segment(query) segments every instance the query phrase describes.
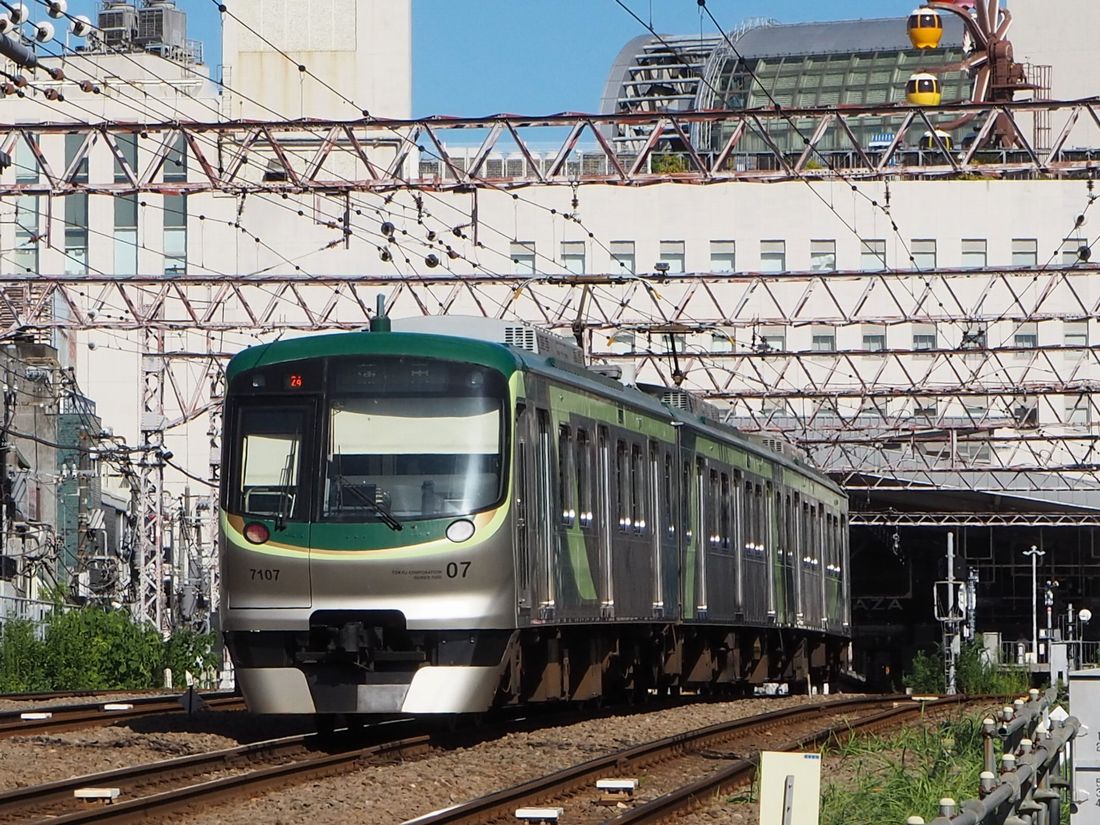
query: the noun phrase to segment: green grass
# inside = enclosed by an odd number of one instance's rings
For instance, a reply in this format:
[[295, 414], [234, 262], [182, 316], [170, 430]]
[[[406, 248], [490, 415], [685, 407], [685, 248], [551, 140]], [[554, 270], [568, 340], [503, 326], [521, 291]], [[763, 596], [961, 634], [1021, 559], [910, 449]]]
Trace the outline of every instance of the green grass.
[[961, 715], [945, 722], [924, 722], [888, 736], [843, 737], [831, 743], [824, 751], [826, 758], [843, 759], [842, 769], [826, 771], [826, 780], [831, 775], [838, 778], [823, 782], [821, 825], [879, 825], [892, 822], [904, 823], [909, 816], [919, 815], [930, 821], [938, 815], [938, 800], [949, 796], [960, 802], [977, 796], [983, 756], [981, 718]]
[[[989, 662], [981, 645], [973, 643], [963, 645], [956, 666], [957, 690], [968, 695], [1025, 695], [1030, 686], [1028, 673], [1024, 668], [997, 666]], [[904, 684], [917, 692], [942, 693], [946, 691], [942, 650], [938, 648], [928, 651], [918, 651], [913, 660], [911, 668], [905, 675]]]

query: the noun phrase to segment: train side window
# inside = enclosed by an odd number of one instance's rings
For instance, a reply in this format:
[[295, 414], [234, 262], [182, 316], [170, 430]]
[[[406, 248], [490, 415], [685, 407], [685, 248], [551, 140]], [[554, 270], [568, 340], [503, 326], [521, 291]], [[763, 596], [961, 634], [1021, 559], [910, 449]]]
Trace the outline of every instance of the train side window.
[[846, 514], [842, 514], [839, 521], [839, 536], [837, 572], [839, 578], [846, 565], [848, 558], [849, 536], [848, 518]]
[[666, 452], [664, 459], [664, 471], [663, 480], [664, 492], [662, 504], [663, 510], [663, 522], [669, 535], [674, 535], [676, 531], [675, 521], [673, 517], [674, 506], [674, 473], [673, 460], [671, 454]]
[[691, 512], [691, 466], [690, 461], [684, 461], [682, 465], [681, 496], [680, 518], [682, 519], [685, 540], [690, 542], [694, 532], [692, 528], [693, 516]]
[[720, 480], [719, 473], [715, 470], [711, 470], [709, 477], [707, 509], [710, 531], [710, 544], [715, 547], [721, 546], [722, 538], [721, 513], [720, 504]]
[[774, 501], [774, 519], [776, 527], [774, 539], [778, 556], [782, 559], [785, 554], [789, 554], [790, 550], [787, 538], [785, 527], [782, 516], [783, 511], [782, 509], [783, 503], [782, 494], [778, 491], [774, 491], [774, 496], [772, 485], [768, 483], [767, 490], [767, 495], [770, 500]]
[[645, 533], [647, 521], [646, 515], [645, 482], [646, 477], [643, 451], [640, 445], [634, 444], [631, 448], [631, 487], [630, 517], [634, 531], [638, 533]]
[[825, 564], [827, 574], [831, 576], [835, 563], [835, 516], [830, 511], [826, 515], [826, 541]]
[[730, 480], [727, 473], [722, 473], [720, 479], [720, 522], [719, 526], [720, 544], [723, 549], [728, 550], [732, 547], [732, 534]]
[[740, 553], [746, 539], [745, 516], [745, 503], [743, 499], [743, 476], [741, 470], [735, 470], [731, 482], [731, 491], [733, 498], [731, 505], [731, 519], [732, 523], [731, 546]]
[[825, 506], [820, 503], [817, 508], [817, 517], [816, 528], [818, 539], [817, 551], [814, 555], [815, 564], [819, 569], [823, 566], [827, 551], [829, 541]]
[[710, 543], [713, 532], [709, 519], [713, 508], [710, 500], [711, 492], [706, 473], [705, 459], [699, 458], [696, 460], [695, 475], [695, 487], [698, 504], [696, 515], [698, 519], [698, 528], [700, 532], [699, 545], [700, 550]]
[[628, 463], [627, 444], [623, 441], [618, 439], [616, 449], [615, 477], [616, 481], [616, 507], [619, 529], [623, 531], [629, 530], [631, 526], [631, 518], [627, 501], [630, 468]]
[[756, 514], [755, 501], [753, 495], [753, 484], [747, 481], [744, 486], [744, 493], [745, 513], [743, 517], [745, 525], [745, 549], [751, 551], [756, 549], [757, 532], [756, 525]]
[[804, 502], [802, 509], [803, 524], [804, 546], [802, 556], [803, 560], [811, 557], [813, 552], [813, 534], [812, 530], [813, 520], [813, 512], [812, 508], [808, 502]]
[[766, 553], [766, 506], [764, 496], [764, 491], [762, 485], [756, 484], [754, 487], [754, 499], [756, 522], [757, 549], [760, 554]]
[[593, 518], [593, 476], [591, 468], [592, 455], [590, 438], [586, 430], [578, 429], [576, 436], [576, 459], [575, 464], [579, 502], [579, 511], [577, 516], [580, 526], [585, 527], [591, 525]]
[[781, 533], [783, 537], [783, 548], [788, 551], [797, 554], [796, 540], [797, 532], [792, 521], [792, 499], [789, 492], [782, 496], [780, 511], [782, 515], [780, 527]]
[[558, 495], [561, 523], [566, 526], [572, 526], [576, 520], [576, 476], [575, 459], [570, 428], [563, 424], [559, 429], [558, 470]]

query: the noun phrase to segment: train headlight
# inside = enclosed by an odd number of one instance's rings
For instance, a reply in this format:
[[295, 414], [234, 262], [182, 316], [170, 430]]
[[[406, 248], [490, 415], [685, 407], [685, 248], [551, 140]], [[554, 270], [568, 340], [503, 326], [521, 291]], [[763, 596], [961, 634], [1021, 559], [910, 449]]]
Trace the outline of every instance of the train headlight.
[[449, 540], [456, 543], [461, 543], [467, 541], [474, 535], [475, 527], [473, 521], [462, 519], [452, 523], [446, 530], [446, 535]]
[[268, 528], [261, 523], [255, 522], [251, 522], [245, 526], [243, 533], [244, 537], [251, 543], [256, 544], [261, 544], [269, 540], [270, 534]]

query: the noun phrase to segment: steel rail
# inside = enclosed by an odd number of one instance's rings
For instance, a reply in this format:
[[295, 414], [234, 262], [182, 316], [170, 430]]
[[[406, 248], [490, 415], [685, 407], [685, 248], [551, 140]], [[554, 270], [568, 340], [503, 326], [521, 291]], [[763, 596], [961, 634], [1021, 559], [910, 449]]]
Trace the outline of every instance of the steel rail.
[[287, 781], [332, 774], [355, 768], [359, 761], [402, 758], [432, 747], [466, 746], [520, 730], [575, 723], [614, 715], [635, 715], [685, 704], [682, 700], [626, 708], [609, 705], [596, 713], [567, 709], [515, 709], [494, 725], [463, 728], [444, 734], [420, 735], [417, 719], [395, 720], [369, 726], [369, 733], [375, 741], [350, 740], [346, 733], [330, 739], [313, 734], [285, 737], [243, 746], [93, 774], [0, 793], [0, 821], [29, 821], [23, 812], [71, 800], [74, 790], [87, 787], [117, 787], [124, 796], [154, 782], [180, 780], [238, 766], [242, 762], [268, 761], [293, 756], [295, 751], [309, 750], [314, 743], [340, 749], [235, 776], [131, 799], [102, 808], [50, 816], [49, 822], [121, 822], [138, 820], [201, 803], [274, 787], [284, 787]]
[[[634, 825], [662, 822], [690, 810], [715, 795], [748, 781], [759, 765], [759, 753], [751, 757], [735, 759], [728, 765], [712, 774], [641, 805], [605, 821], [604, 825]], [[896, 721], [900, 718], [920, 714], [921, 708], [915, 703], [886, 710], [853, 722], [848, 722], [792, 739], [772, 747], [775, 751], [791, 751], [820, 743], [841, 732], [871, 730]]]
[[[172, 780], [182, 780], [220, 770], [239, 767], [243, 764], [295, 757], [313, 746], [332, 742], [315, 733], [309, 733], [278, 738], [220, 750], [196, 754], [65, 779], [41, 785], [23, 787], [0, 793], [0, 821], [28, 821], [27, 816], [46, 806], [55, 806], [64, 802], [72, 803], [75, 790], [88, 787], [116, 787], [125, 795], [150, 783]], [[392, 730], [392, 725], [377, 726], [378, 732]], [[410, 721], [401, 721], [401, 728], [409, 727]]]
[[139, 698], [144, 700], [154, 696], [178, 696], [178, 693], [169, 693], [161, 688], [131, 690], [121, 689], [108, 689], [104, 690], [90, 689], [31, 692], [0, 693], [0, 701], [36, 703], [54, 700], [86, 697]]
[[167, 791], [153, 795], [50, 818], [49, 822], [55, 825], [72, 825], [90, 823], [116, 823], [154, 820], [172, 811], [258, 791], [285, 787], [288, 781], [300, 781], [338, 773], [354, 768], [362, 761], [386, 758], [400, 759], [432, 748], [432, 738], [427, 734], [408, 738], [298, 761]]
[[909, 697], [892, 696], [853, 699], [796, 707], [717, 724], [664, 738], [610, 754], [516, 786], [440, 811], [411, 820], [405, 825], [449, 825], [493, 822], [499, 818], [510, 816], [515, 807], [527, 804], [537, 804], [546, 799], [567, 794], [604, 776], [607, 771], [614, 769], [616, 773], [672, 755], [692, 751], [712, 742], [762, 726], [793, 721], [822, 714], [872, 707], [876, 704], [906, 702], [900, 710], [919, 713], [920, 709]]
[[[133, 708], [118, 710], [104, 710], [105, 702], [47, 707], [0, 712], [0, 739], [108, 725], [121, 721], [128, 721], [152, 715], [184, 713], [186, 709], [181, 702], [183, 695], [136, 698], [126, 704], [132, 704]], [[245, 709], [244, 698], [229, 692], [220, 692], [215, 694], [194, 694], [210, 710], [228, 710]], [[43, 719], [37, 718], [25, 719], [21, 716], [27, 713], [49, 713], [51, 717]]]

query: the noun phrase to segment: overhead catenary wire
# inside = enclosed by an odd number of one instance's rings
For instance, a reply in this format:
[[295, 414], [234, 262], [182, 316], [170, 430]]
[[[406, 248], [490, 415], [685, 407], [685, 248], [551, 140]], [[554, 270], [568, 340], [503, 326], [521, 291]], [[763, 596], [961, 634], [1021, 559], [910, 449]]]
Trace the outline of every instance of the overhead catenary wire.
[[[554, 215], [561, 214], [566, 220], [570, 220], [578, 224], [584, 229], [583, 224], [577, 215], [563, 212], [559, 213], [559, 210], [547, 207], [544, 206], [528, 199], [522, 199], [529, 204], [535, 205], [545, 210]], [[482, 270], [492, 274], [492, 270], [489, 270], [477, 261], [473, 261], [459, 253], [456, 253], [449, 245], [445, 248], [449, 257], [455, 257], [457, 254], [457, 258], [466, 261], [472, 265], [475, 270]], [[492, 247], [488, 247], [482, 242], [478, 242], [474, 245], [478, 248], [484, 249], [505, 258], [511, 260], [510, 254], [507, 254]], [[508, 234], [484, 222], [480, 222], [483, 226], [501, 237], [506, 239], [510, 237]], [[422, 201], [418, 199], [417, 207], [422, 219], [417, 221], [423, 223], [422, 218], [424, 217], [433, 218], [433, 216], [423, 208]], [[592, 232], [585, 230], [588, 237], [604, 248], [610, 252], [606, 244], [596, 237]], [[544, 254], [538, 252], [538, 250], [534, 250], [536, 257], [544, 259], [552, 264], [557, 265], [556, 260]], [[272, 201], [265, 199], [265, 201], [279, 205], [284, 208], [293, 209], [285, 204], [282, 204], [277, 201]], [[442, 201], [449, 208], [455, 211], [458, 211], [456, 207], [448, 202]], [[240, 94], [240, 93], [223, 84], [223, 86], [235, 94]], [[118, 51], [129, 60], [133, 60], [132, 56], [126, 55], [124, 52]], [[442, 221], [440, 221], [441, 226], [450, 228], [449, 224]], [[429, 246], [435, 246], [430, 237], [431, 233], [429, 233]], [[81, 54], [77, 54], [76, 56], [88, 59], [87, 55]], [[410, 258], [406, 254], [406, 260], [411, 264], [412, 262]], [[194, 70], [187, 67], [183, 67], [189, 71], [194, 72]], [[460, 234], [460, 236], [465, 237], [464, 233], [460, 233], [456, 232], [456, 234]], [[264, 107], [269, 111], [276, 113], [268, 107]], [[298, 209], [298, 214], [302, 216], [302, 211]], [[139, 110], [139, 113], [144, 114], [144, 111]], [[646, 289], [652, 289], [647, 284]], [[254, 240], [258, 236], [252, 235]], [[519, 197], [513, 194], [514, 199]], [[355, 209], [356, 213], [359, 214], [359, 210]], [[388, 239], [382, 239], [386, 242], [389, 242]], [[376, 207], [374, 211], [378, 212], [379, 211]], [[211, 108], [206, 104], [204, 103], [208, 108]], [[213, 111], [217, 112], [217, 110], [211, 109]], [[263, 105], [258, 103], [255, 105]], [[155, 71], [153, 76], [156, 76]], [[143, 101], [148, 103], [148, 100]], [[247, 99], [251, 99], [244, 96]], [[271, 267], [266, 268], [270, 269]]]
[[[575, 213], [569, 213], [561, 212], [562, 216], [567, 220], [577, 223], [586, 233], [589, 238], [593, 240], [610, 254], [610, 250], [605, 243], [595, 237], [594, 233], [588, 231]], [[240, 93], [221, 82], [220, 85], [232, 93], [236, 94], [256, 105], [260, 106], [278, 117], [282, 118], [282, 116], [274, 110], [264, 105], [245, 95], [241, 95]], [[511, 261], [511, 255], [497, 250], [491, 247], [487, 247], [483, 242], [475, 242], [475, 247], [481, 249], [486, 249]], [[476, 261], [473, 261], [458, 253], [457, 257], [471, 264], [475, 271], [479, 269], [483, 270], [492, 274], [492, 272]], [[552, 215], [556, 215], [560, 212], [556, 209], [547, 207], [534, 201], [524, 198], [523, 201], [529, 204], [534, 205], [541, 209], [544, 209]], [[417, 196], [416, 200], [417, 204], [418, 213], [420, 213], [420, 217], [417, 222], [423, 223], [422, 217], [426, 215], [431, 218], [432, 216], [424, 210], [421, 196]], [[481, 225], [497, 234], [503, 238], [508, 239], [509, 235], [494, 227], [482, 221]], [[558, 261], [542, 253], [537, 250], [533, 250], [536, 258], [542, 258], [556, 266]], [[113, 49], [112, 51], [123, 56], [131, 62], [136, 62], [133, 57], [127, 54], [124, 50], [118, 49]], [[443, 199], [435, 198], [452, 210], [459, 211], [454, 205], [442, 200]], [[449, 258], [455, 255], [455, 251], [448, 245], [446, 250]], [[184, 69], [201, 77], [205, 77], [204, 75], [200, 75], [188, 66], [182, 66]], [[210, 109], [216, 114], [220, 116], [220, 112], [214, 109], [204, 102], [203, 105]], [[87, 55], [80, 53], [74, 53], [76, 56], [84, 58], [86, 60], [90, 59]], [[520, 196], [515, 193], [504, 193], [510, 194], [514, 200], [520, 200]], [[236, 17], [235, 19], [251, 31], [254, 31]], [[391, 127], [387, 127], [402, 139], [405, 139]], [[465, 238], [465, 234], [457, 231], [456, 232], [459, 236]], [[290, 59], [286, 53], [279, 51], [285, 58]], [[574, 210], [577, 204], [576, 195], [574, 195]], [[45, 0], [38, 0], [44, 5], [49, 5]], [[406, 254], [406, 260], [411, 266], [411, 261]], [[75, 19], [71, 15], [65, 14], [71, 19]], [[138, 110], [140, 114], [144, 114], [144, 110]], [[123, 80], [123, 82], [132, 85], [129, 81]], [[440, 225], [447, 226], [442, 220]], [[388, 203], [389, 199], [388, 196], [384, 202]], [[154, 71], [154, 77], [159, 77]], [[253, 237], [259, 242], [259, 240], [255, 235]], [[429, 246], [435, 246], [430, 241]], [[301, 209], [297, 214], [302, 215]], [[148, 99], [144, 99], [144, 102], [148, 103]], [[646, 288], [652, 290], [647, 284]], [[279, 203], [276, 201], [268, 201], [270, 202]], [[465, 218], [465, 213], [461, 213]], [[287, 205], [279, 204], [285, 207]], [[499, 186], [494, 188], [500, 189]], [[376, 212], [379, 211], [376, 207]], [[430, 233], [429, 234], [429, 242], [430, 240]], [[611, 259], [614, 259], [613, 254]], [[381, 253], [381, 247], [379, 249]]]

